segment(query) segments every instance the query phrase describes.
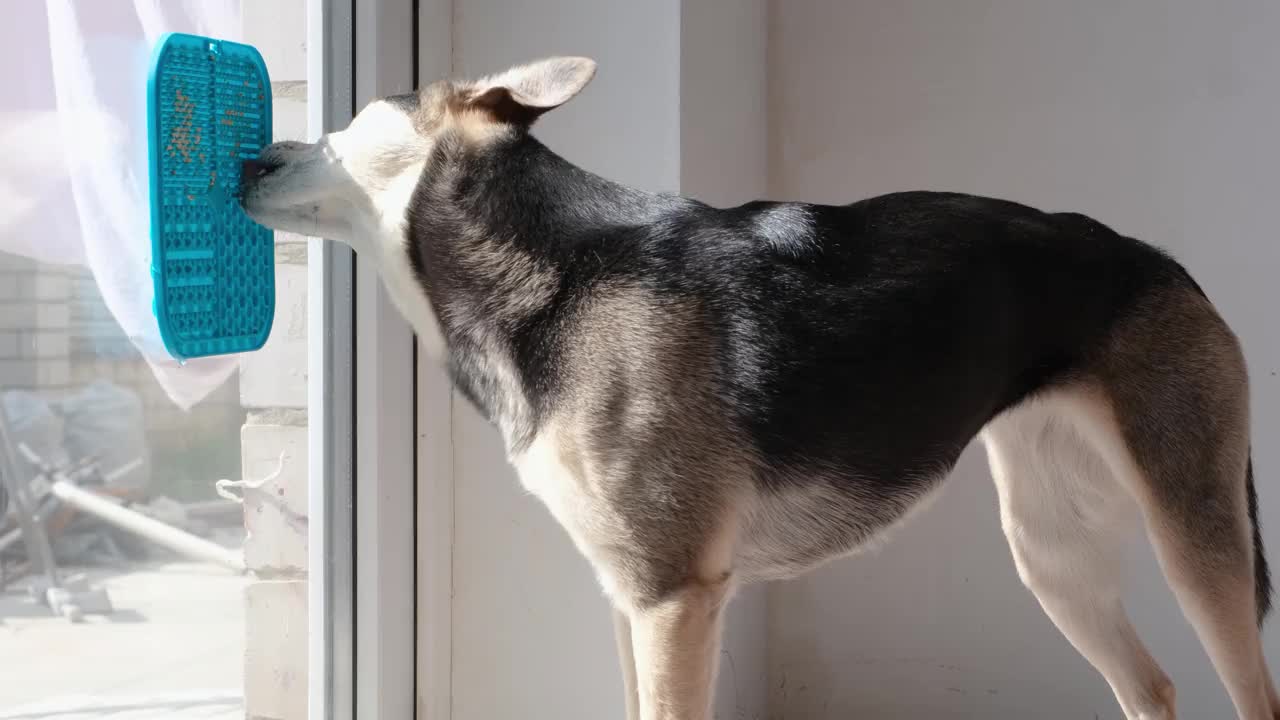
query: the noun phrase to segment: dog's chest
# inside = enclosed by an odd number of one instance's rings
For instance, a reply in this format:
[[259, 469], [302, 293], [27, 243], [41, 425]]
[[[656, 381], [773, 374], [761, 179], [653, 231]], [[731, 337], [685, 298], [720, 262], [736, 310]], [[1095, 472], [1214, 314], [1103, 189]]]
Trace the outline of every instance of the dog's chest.
[[553, 516], [566, 531], [578, 549], [591, 563], [607, 595], [617, 596], [617, 579], [610, 571], [610, 558], [606, 556], [606, 548], [624, 546], [625, 519], [618, 516], [613, 507], [597, 488], [593, 488], [582, 469], [565, 461], [565, 453], [555, 442], [555, 433], [542, 433], [527, 450], [512, 459], [522, 485], [548, 508]]

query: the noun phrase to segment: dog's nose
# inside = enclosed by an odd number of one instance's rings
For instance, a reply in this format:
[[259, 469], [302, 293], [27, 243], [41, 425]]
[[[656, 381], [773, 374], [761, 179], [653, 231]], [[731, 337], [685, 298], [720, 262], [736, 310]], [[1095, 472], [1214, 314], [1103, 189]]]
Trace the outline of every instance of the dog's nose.
[[271, 144], [262, 149], [258, 157], [241, 161], [240, 192], [242, 197], [247, 195], [260, 181], [278, 171], [283, 167], [302, 155], [309, 146], [305, 143], [290, 141], [282, 141]]
[[282, 164], [263, 157], [243, 160], [241, 164], [241, 174], [238, 191], [238, 195], [242, 198], [247, 197], [250, 193], [261, 180], [279, 168]]
[[247, 182], [257, 180], [269, 174], [278, 168], [280, 164], [260, 157], [253, 159], [247, 159], [242, 162], [241, 173], [242, 181]]

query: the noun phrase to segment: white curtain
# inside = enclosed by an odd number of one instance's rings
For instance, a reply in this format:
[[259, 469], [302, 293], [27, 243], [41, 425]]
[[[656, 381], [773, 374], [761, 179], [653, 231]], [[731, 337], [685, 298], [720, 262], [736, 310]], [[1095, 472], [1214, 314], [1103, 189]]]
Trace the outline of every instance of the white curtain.
[[152, 49], [163, 34], [172, 30], [240, 41], [241, 29], [240, 0], [7, 0], [0, 27], [0, 71], [6, 78], [0, 101], [0, 250], [54, 263], [88, 266], [109, 310], [149, 364], [157, 380], [176, 405], [189, 409], [225, 381], [238, 367], [234, 355], [176, 362], [165, 351], [152, 310], [145, 99], [145, 88]]

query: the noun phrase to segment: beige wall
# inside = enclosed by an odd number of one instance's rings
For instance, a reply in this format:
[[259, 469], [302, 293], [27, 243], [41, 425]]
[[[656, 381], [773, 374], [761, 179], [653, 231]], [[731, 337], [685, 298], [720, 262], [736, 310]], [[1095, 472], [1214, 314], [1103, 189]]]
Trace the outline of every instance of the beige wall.
[[[1270, 439], [1280, 434], [1280, 343], [1271, 309], [1280, 304], [1274, 280], [1280, 257], [1273, 214], [1280, 116], [1275, 70], [1280, 64], [1280, 4], [1263, 0], [1142, 2], [985, 0], [978, 2], [773, 0], [771, 12], [771, 192], [780, 197], [844, 203], [871, 194], [919, 187], [999, 195], [1043, 207], [1088, 212], [1119, 230], [1167, 247], [1183, 259], [1243, 338], [1254, 381], [1255, 456], [1267, 538], [1274, 554], [1280, 550], [1280, 493], [1268, 479], [1280, 474], [1280, 451]], [[968, 451], [943, 496], [882, 551], [847, 561], [771, 590], [769, 599], [773, 718], [1120, 718], [1107, 686], [1059, 636], [1017, 579], [997, 523], [996, 502], [981, 450]], [[1228, 699], [1161, 581], [1146, 548], [1136, 550], [1130, 602], [1138, 629], [1177, 684], [1182, 717], [1231, 717]], [[1265, 633], [1271, 656], [1280, 664], [1280, 629]]]

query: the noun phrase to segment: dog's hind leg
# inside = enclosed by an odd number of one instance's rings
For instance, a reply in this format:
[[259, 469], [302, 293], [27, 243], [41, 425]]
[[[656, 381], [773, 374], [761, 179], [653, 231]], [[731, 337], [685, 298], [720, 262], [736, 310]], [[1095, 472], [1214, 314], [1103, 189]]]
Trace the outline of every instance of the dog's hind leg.
[[1172, 720], [1175, 716], [1173, 686], [1142, 644], [1129, 620], [1121, 600], [1124, 540], [1138, 526], [1136, 507], [1099, 456], [1076, 430], [1072, 417], [1073, 391], [1063, 391], [1022, 404], [997, 418], [982, 433], [1000, 499], [1001, 519], [1020, 577], [1064, 636], [1104, 676], [1129, 720]]
[[1261, 648], [1259, 626], [1269, 600], [1269, 581], [1256, 524], [1249, 456], [1248, 391], [1244, 361], [1237, 341], [1203, 295], [1191, 288], [1168, 288], [1138, 304], [1129, 320], [1116, 329], [1109, 347], [1097, 364], [1106, 403], [1095, 427], [1102, 429], [1110, 422], [1115, 431], [1097, 433], [1102, 443], [1112, 443], [1107, 452], [1113, 468], [1139, 501], [1159, 562], [1184, 612], [1205, 647], [1240, 716], [1245, 720], [1273, 720], [1280, 717]]

